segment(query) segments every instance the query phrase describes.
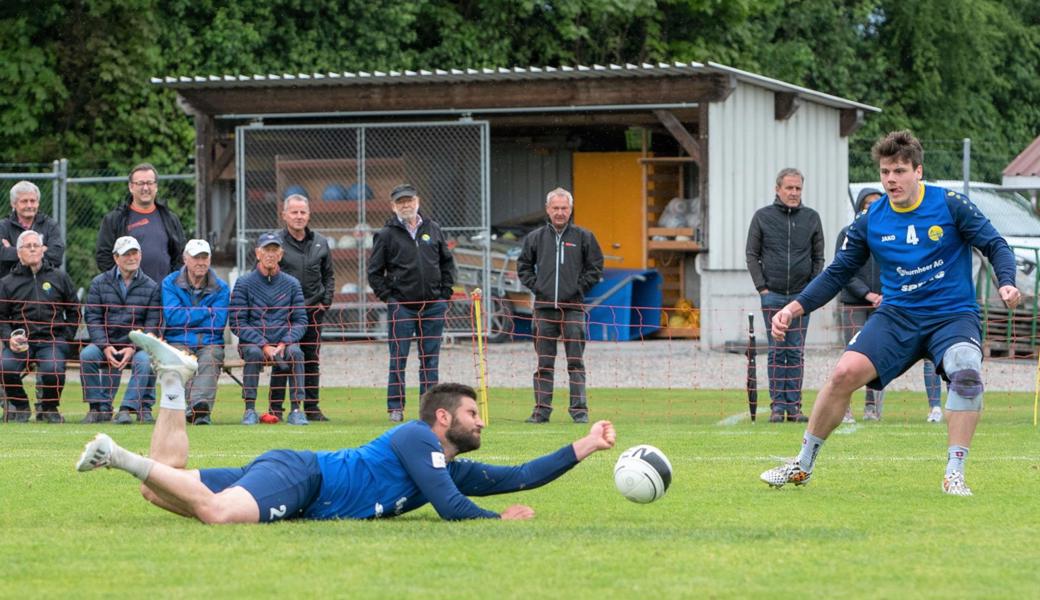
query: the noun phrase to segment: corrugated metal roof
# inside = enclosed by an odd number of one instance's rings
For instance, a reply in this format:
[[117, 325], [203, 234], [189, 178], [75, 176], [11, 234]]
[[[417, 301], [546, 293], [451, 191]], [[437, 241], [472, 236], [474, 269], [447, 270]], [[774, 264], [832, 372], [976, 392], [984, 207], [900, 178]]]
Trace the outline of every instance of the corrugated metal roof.
[[1003, 176], [1040, 176], [1040, 135], [1033, 142], [1014, 159], [1003, 171]]
[[450, 69], [356, 72], [258, 74], [248, 75], [170, 76], [151, 78], [151, 84], [174, 89], [208, 89], [284, 86], [399, 85], [451, 82], [455, 83], [508, 81], [604, 79], [609, 78], [649, 78], [667, 76], [686, 76], [723, 73], [752, 84], [769, 89], [793, 93], [821, 104], [838, 108], [855, 108], [873, 112], [881, 112], [878, 108], [711, 62], [704, 64], [696, 62], [658, 63], [560, 66], [556, 67], [528, 67], [465, 69]]

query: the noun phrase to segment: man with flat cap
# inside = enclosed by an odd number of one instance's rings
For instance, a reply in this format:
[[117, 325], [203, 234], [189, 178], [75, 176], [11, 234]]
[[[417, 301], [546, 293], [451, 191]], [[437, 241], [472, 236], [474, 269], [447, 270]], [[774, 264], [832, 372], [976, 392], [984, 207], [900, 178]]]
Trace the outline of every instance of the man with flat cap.
[[420, 199], [415, 187], [402, 183], [391, 192], [391, 207], [394, 214], [375, 235], [367, 271], [369, 283], [376, 295], [387, 304], [389, 355], [390, 359], [387, 394], [387, 406], [390, 422], [403, 422], [406, 401], [405, 386], [405, 371], [412, 338], [418, 337], [420, 396], [439, 381], [439, 354], [447, 305], [455, 279], [455, 263], [439, 224], [420, 212]]

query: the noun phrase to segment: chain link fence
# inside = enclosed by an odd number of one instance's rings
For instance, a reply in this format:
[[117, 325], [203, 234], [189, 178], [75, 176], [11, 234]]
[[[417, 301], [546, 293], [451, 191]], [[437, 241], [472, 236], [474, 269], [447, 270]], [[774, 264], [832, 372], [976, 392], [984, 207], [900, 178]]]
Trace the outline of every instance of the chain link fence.
[[[368, 286], [366, 261], [375, 234], [392, 216], [390, 191], [400, 183], [410, 183], [419, 191], [422, 217], [438, 221], [455, 252], [460, 282], [469, 290], [488, 281], [489, 182], [488, 129], [486, 122], [453, 122], [380, 125], [242, 126], [236, 131], [238, 180], [237, 267], [241, 273], [252, 267], [254, 242], [261, 233], [282, 228], [281, 213], [282, 201], [291, 194], [302, 194], [310, 200], [310, 227], [329, 238], [332, 249], [336, 287], [332, 309], [326, 317], [324, 337], [382, 336], [386, 331], [385, 307]], [[449, 306], [447, 334], [471, 331], [469, 299], [460, 294]]]
[[[51, 216], [60, 224], [66, 244], [64, 267], [77, 287], [85, 290], [98, 271], [95, 259], [95, 244], [102, 219], [107, 212], [128, 201], [128, 173], [114, 170], [78, 169], [62, 159], [49, 164], [0, 164], [0, 178], [6, 194], [17, 181], [24, 180], [31, 181], [41, 189], [40, 212]], [[159, 173], [158, 201], [167, 205], [180, 219], [189, 238], [195, 230], [195, 173], [179, 174], [165, 174]]]

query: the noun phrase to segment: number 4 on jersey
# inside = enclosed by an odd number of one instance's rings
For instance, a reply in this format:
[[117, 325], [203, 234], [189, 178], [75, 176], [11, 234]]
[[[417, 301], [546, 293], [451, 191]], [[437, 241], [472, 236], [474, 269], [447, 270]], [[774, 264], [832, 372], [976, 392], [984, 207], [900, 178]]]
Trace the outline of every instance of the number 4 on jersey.
[[909, 225], [907, 228], [906, 239], [906, 243], [912, 245], [918, 245], [919, 241], [914, 225]]

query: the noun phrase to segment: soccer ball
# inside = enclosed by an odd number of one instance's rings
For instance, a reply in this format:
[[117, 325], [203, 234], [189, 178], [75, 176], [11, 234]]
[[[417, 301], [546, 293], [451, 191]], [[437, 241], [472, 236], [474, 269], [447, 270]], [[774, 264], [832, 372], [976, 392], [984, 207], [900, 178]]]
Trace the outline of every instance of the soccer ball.
[[649, 503], [663, 497], [671, 483], [672, 475], [672, 468], [666, 456], [656, 447], [648, 445], [639, 445], [628, 449], [621, 454], [614, 468], [615, 485], [620, 493], [629, 500], [638, 503]]

